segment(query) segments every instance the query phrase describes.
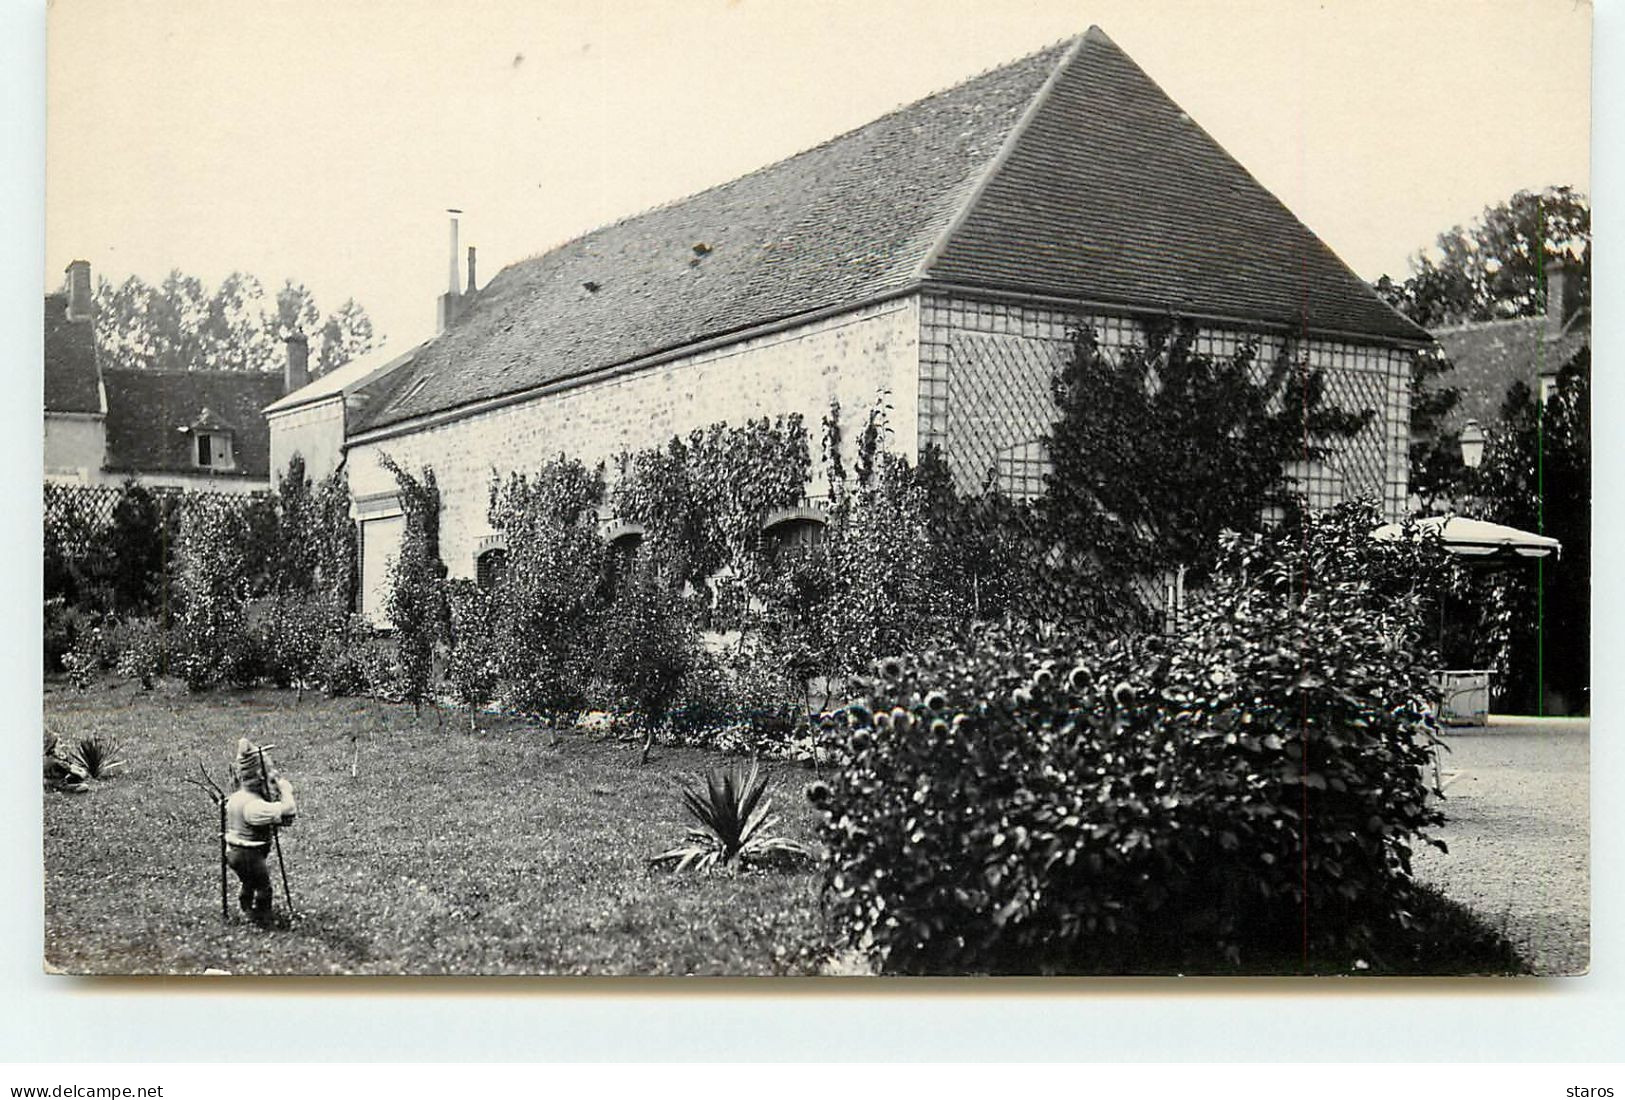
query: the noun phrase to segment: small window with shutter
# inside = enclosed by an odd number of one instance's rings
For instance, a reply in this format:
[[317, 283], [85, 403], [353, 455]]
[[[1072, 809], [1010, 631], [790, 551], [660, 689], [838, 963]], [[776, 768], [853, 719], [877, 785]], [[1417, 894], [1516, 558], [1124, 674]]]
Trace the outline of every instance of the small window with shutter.
[[195, 461], [197, 466], [212, 470], [232, 470], [235, 466], [232, 433], [217, 430], [195, 432]]

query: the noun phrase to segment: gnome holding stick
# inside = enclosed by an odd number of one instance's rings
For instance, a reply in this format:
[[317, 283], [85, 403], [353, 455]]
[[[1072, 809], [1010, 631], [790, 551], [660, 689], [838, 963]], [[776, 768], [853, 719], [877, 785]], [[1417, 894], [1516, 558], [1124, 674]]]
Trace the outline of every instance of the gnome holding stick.
[[[241, 882], [239, 904], [255, 923], [263, 927], [271, 923], [273, 887], [267, 859], [274, 845], [280, 861], [281, 853], [277, 828], [292, 823], [297, 809], [290, 781], [278, 775], [265, 751], [272, 746], [256, 746], [244, 737], [238, 742], [233, 774], [236, 789], [225, 799], [225, 861]], [[287, 898], [286, 873], [284, 867], [284, 894], [291, 913], [291, 901]]]

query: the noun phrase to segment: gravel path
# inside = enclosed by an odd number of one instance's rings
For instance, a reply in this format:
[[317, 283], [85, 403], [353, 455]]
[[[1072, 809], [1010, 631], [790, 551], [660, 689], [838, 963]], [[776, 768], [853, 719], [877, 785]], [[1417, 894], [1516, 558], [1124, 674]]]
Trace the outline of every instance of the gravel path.
[[1584, 974], [1589, 964], [1589, 722], [1582, 719], [1496, 719], [1486, 728], [1448, 730], [1446, 739], [1451, 751], [1444, 755], [1447, 824], [1440, 834], [1450, 847], [1448, 856], [1426, 847], [1414, 860], [1418, 875], [1469, 906], [1516, 944], [1538, 975]]

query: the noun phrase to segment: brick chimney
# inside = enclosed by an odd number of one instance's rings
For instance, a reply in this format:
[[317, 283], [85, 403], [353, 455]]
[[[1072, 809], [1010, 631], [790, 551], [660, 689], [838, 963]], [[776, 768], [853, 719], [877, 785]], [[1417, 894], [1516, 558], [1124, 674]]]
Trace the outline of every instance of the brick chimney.
[[1555, 340], [1561, 337], [1566, 319], [1565, 302], [1565, 293], [1567, 285], [1567, 274], [1565, 264], [1560, 259], [1554, 259], [1545, 264], [1543, 272], [1546, 285], [1546, 340]]
[[93, 293], [90, 264], [85, 260], [74, 260], [66, 268], [67, 317], [68, 321], [88, 321], [93, 319]]
[[309, 347], [307, 337], [299, 332], [285, 337], [286, 358], [284, 376], [284, 394], [290, 393], [305, 386], [310, 380], [308, 366]]
[[467, 279], [465, 296], [471, 296], [475, 293], [477, 284], [476, 275], [476, 246], [468, 246], [467, 251]]

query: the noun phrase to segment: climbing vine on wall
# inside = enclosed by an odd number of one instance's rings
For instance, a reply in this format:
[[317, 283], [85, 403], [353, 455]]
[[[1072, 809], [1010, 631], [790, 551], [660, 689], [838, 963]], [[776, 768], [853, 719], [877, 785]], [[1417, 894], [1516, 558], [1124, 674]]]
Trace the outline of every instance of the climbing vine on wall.
[[432, 690], [435, 647], [446, 635], [444, 582], [446, 571], [439, 558], [440, 493], [432, 469], [425, 468], [419, 478], [411, 475], [386, 454], [379, 462], [396, 478], [405, 525], [398, 552], [390, 566], [386, 613], [396, 632], [399, 681], [403, 696], [419, 711]]
[[804, 497], [811, 471], [808, 434], [799, 414], [770, 419], [753, 419], [738, 427], [720, 423], [670, 440], [665, 447], [621, 455], [614, 503], [619, 517], [646, 527], [644, 552], [666, 585], [679, 591], [686, 582], [699, 592], [709, 592], [711, 579], [725, 568], [747, 583], [759, 574], [759, 527], [766, 512], [798, 504]]

